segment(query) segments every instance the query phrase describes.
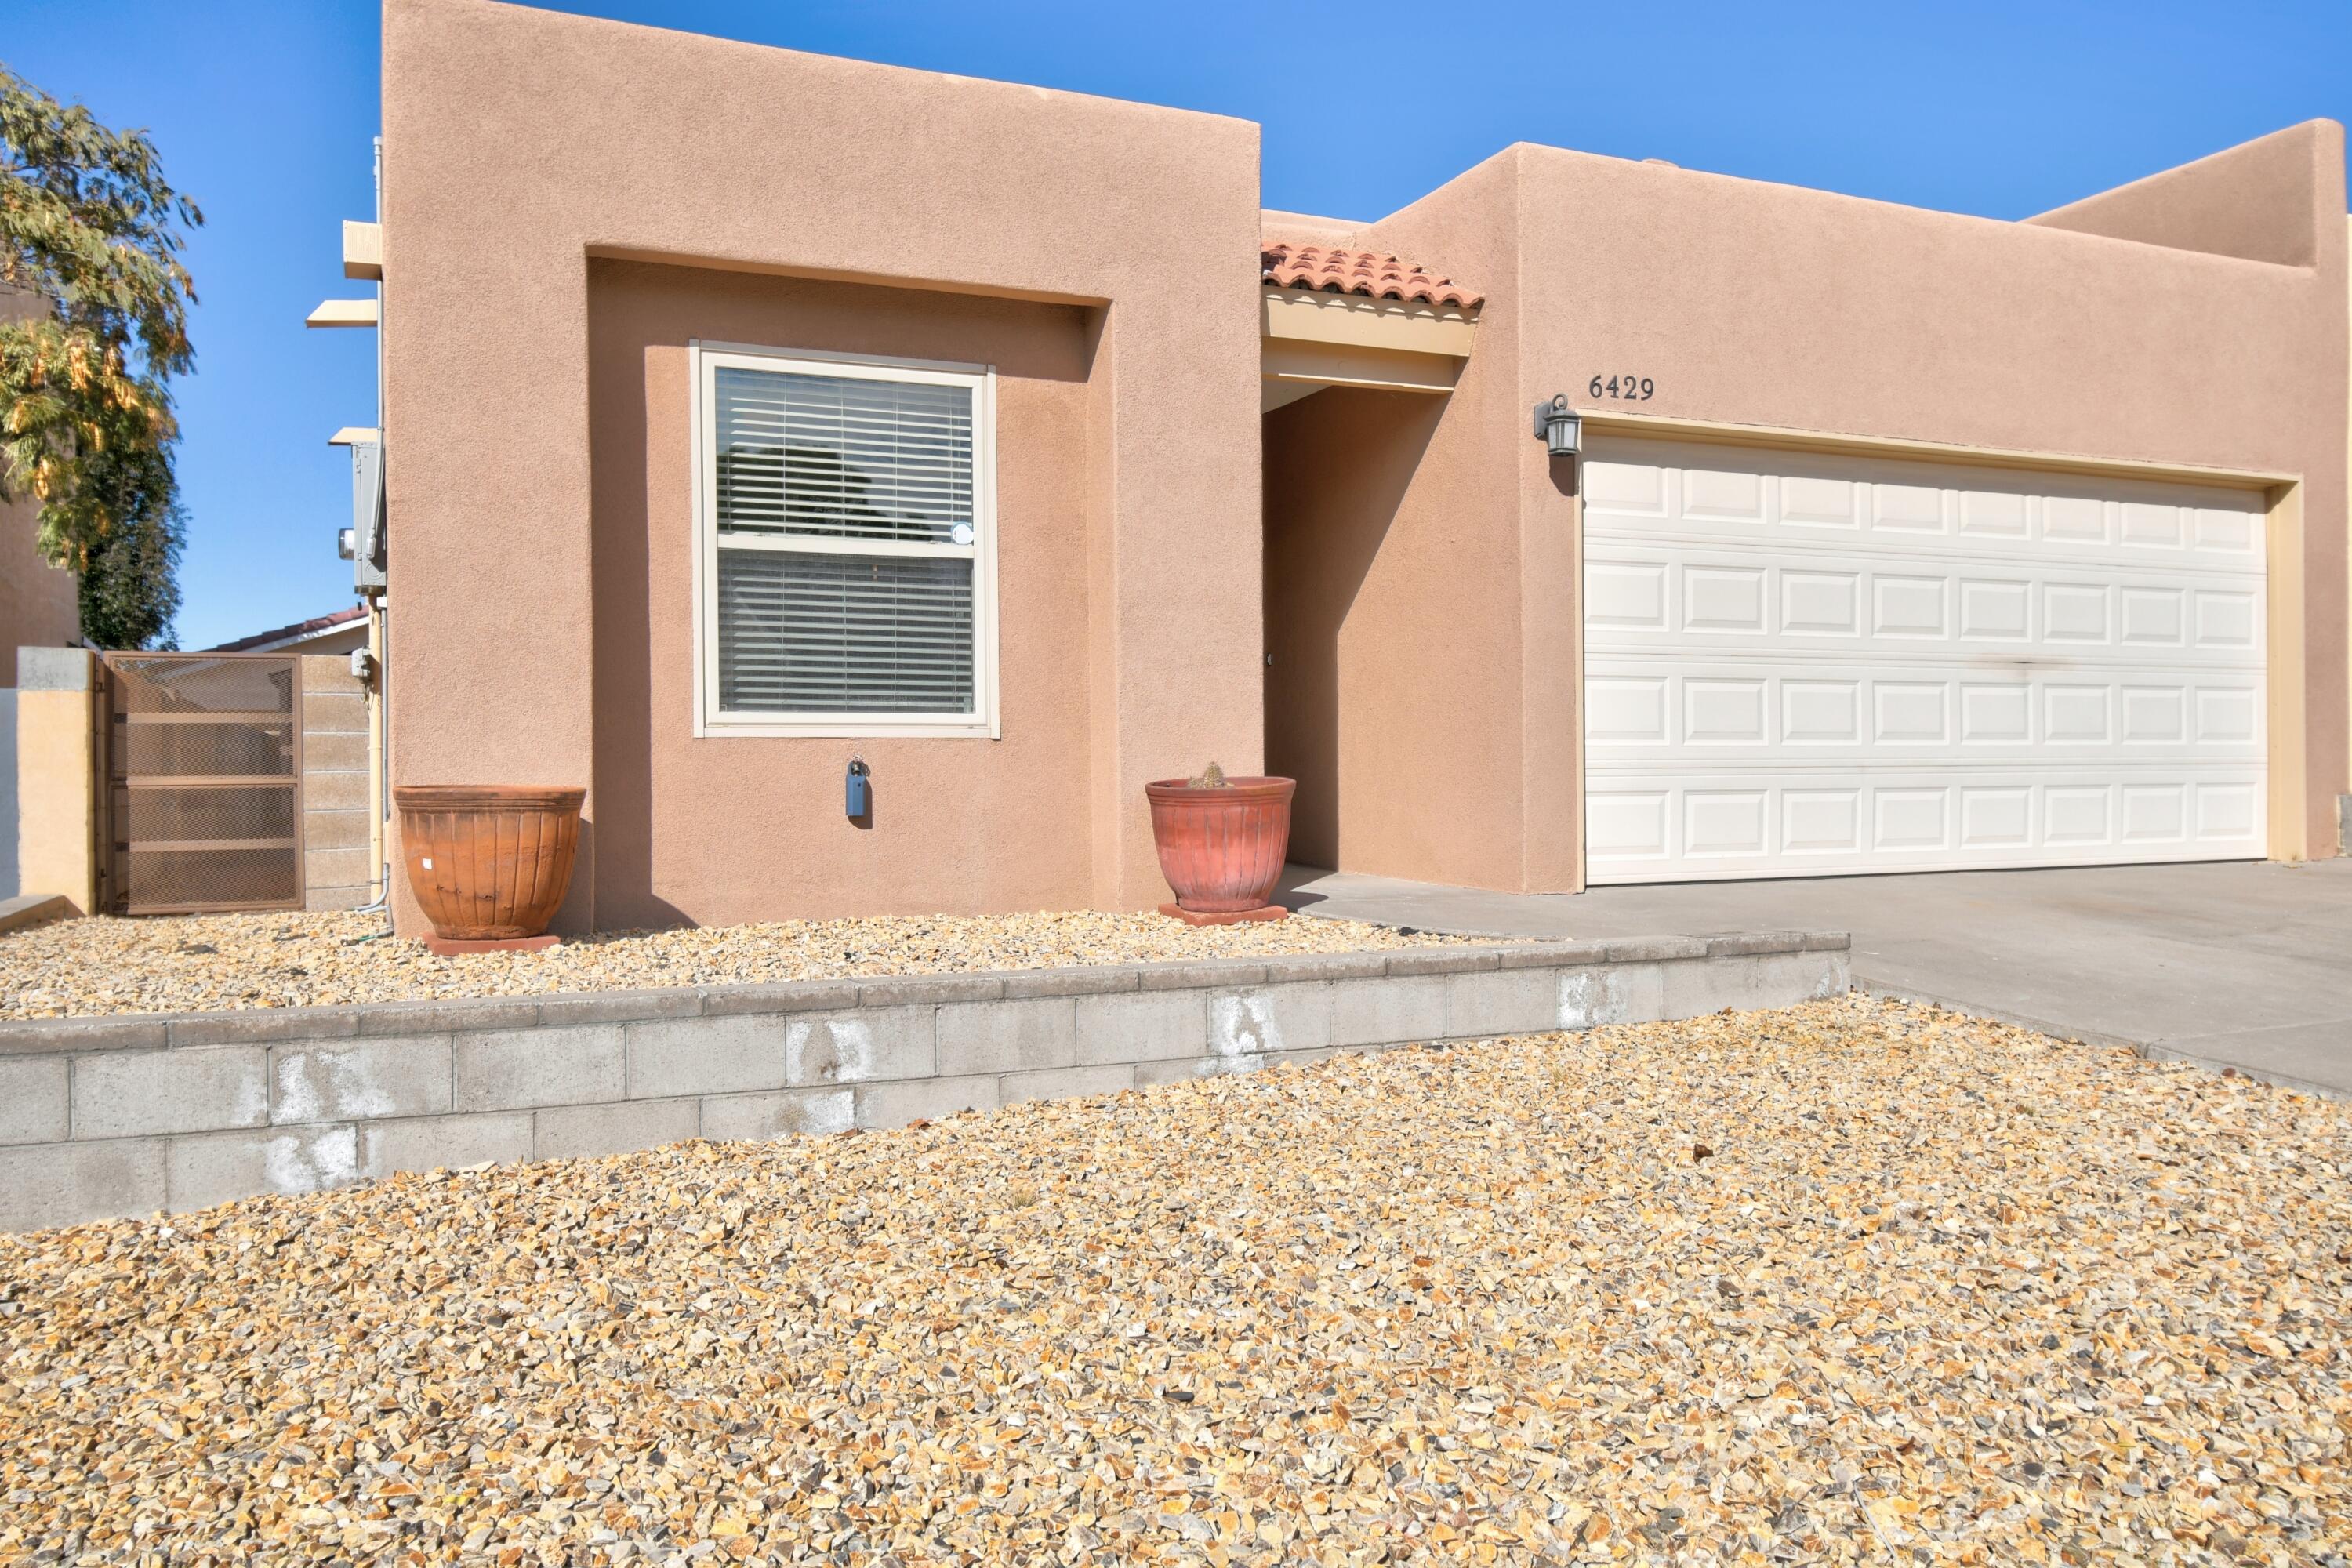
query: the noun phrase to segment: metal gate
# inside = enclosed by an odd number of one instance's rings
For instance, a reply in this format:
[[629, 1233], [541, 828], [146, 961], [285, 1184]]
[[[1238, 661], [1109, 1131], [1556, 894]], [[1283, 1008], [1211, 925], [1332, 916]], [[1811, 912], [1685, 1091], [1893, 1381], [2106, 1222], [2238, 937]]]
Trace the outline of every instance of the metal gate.
[[104, 711], [109, 781], [109, 882], [104, 901], [114, 912], [135, 915], [301, 908], [303, 892], [299, 660], [285, 655], [111, 653], [105, 655]]

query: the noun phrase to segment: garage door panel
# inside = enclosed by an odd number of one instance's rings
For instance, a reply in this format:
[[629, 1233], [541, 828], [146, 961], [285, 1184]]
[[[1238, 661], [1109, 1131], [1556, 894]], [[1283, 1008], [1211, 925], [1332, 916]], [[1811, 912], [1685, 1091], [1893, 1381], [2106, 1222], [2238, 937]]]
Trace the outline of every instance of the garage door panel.
[[1602, 882], [2256, 857], [2264, 849], [2263, 537], [2259, 502], [2248, 494], [2193, 487], [1645, 442], [1597, 442], [1585, 474], [1588, 879]]
[[1592, 653], [1681, 647], [1695, 639], [1748, 649], [1798, 653], [1819, 639], [1874, 640], [1873, 657], [1947, 647], [2026, 648], [2038, 644], [2050, 658], [2079, 658], [2091, 649], [2119, 662], [2179, 660], [2183, 649], [2221, 657], [2205, 661], [2257, 669], [2261, 665], [2265, 587], [2259, 573], [2072, 564], [2049, 567], [1981, 557], [1937, 561], [1849, 551], [1822, 555], [1686, 543], [1661, 535], [1633, 542], [1616, 537], [1591, 538], [1587, 547], [1587, 647]]
[[1652, 460], [1632, 460], [1629, 444], [1597, 440], [1583, 479], [1588, 532], [1609, 533], [1611, 519], [1670, 520], [1673, 537], [1694, 542], [1871, 550], [1882, 542], [1905, 557], [1993, 553], [1995, 559], [2220, 568], [2260, 573], [2264, 542], [2263, 503], [2250, 492], [2146, 481], [2036, 475], [2013, 477], [1953, 465], [1780, 455], [1751, 449], [1657, 443]]
[[1868, 775], [1678, 770], [1674, 775], [1603, 773], [1592, 776], [1588, 810], [1588, 879], [1595, 883], [1736, 877], [1884, 873], [1982, 867], [2062, 866], [2259, 857], [2263, 847], [2263, 792], [2238, 769], [2140, 770], [2039, 768], [1880, 771]]
[[2264, 750], [2259, 672], [2207, 671], [2184, 664], [2104, 671], [2074, 667], [2034, 668], [1950, 659], [1847, 667], [1807, 659], [1661, 658], [1621, 654], [1588, 661], [1586, 734], [1592, 766], [1702, 764], [1726, 754], [1745, 754], [1766, 765], [2002, 765], [2037, 759], [2082, 764], [2175, 762], [2261, 767]]

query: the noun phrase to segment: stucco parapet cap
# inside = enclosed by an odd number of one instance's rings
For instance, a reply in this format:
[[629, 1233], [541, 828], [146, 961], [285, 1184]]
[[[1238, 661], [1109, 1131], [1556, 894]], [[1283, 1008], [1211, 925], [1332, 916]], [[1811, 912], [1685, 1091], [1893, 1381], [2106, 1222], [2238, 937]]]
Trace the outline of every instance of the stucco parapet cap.
[[1265, 984], [1268, 978], [1270, 965], [1265, 961], [1221, 960], [1179, 960], [1140, 965], [1138, 969], [1138, 984], [1142, 990], [1166, 990], [1197, 988], [1221, 988]]
[[543, 1026], [639, 1021], [696, 1016], [703, 1010], [701, 992], [685, 986], [612, 992], [562, 994], [539, 998], [537, 1022]]
[[1851, 950], [1851, 934], [1843, 931], [1808, 931], [1801, 934], [1801, 950], [1811, 952], [1832, 951], [1842, 952]]
[[1498, 967], [1507, 970], [1561, 967], [1577, 967], [1607, 962], [1609, 946], [1605, 942], [1569, 941], [1532, 942], [1501, 950], [1498, 955]]
[[17, 689], [21, 690], [91, 690], [95, 660], [84, 648], [38, 646], [20, 646], [17, 649]]
[[1784, 931], [1734, 933], [1713, 936], [1707, 939], [1707, 956], [1760, 955], [1784, 953], [1801, 950], [1804, 938], [1801, 931]]
[[1386, 973], [1394, 976], [1440, 974], [1496, 970], [1501, 964], [1502, 947], [1464, 945], [1391, 951], [1387, 954]]
[[359, 1008], [357, 1033], [362, 1037], [412, 1035], [462, 1030], [496, 1030], [535, 1026], [539, 1021], [539, 1000], [531, 997], [432, 999], [380, 1004]]
[[348, 1007], [300, 1007], [297, 1008], [244, 1009], [170, 1016], [166, 1023], [169, 1045], [173, 1047], [236, 1043], [262, 1043], [351, 1037], [359, 1032], [359, 1010]]
[[157, 1015], [110, 1017], [80, 1017], [0, 1022], [0, 1056], [15, 1056], [125, 1050], [161, 1049], [167, 1047], [167, 1019]]
[[1388, 973], [1389, 954], [1383, 950], [1287, 955], [1266, 960], [1269, 979], [1276, 981], [1332, 980], [1382, 977]]
[[858, 1005], [862, 1007], [938, 1005], [1001, 1000], [1004, 994], [1003, 975], [996, 973], [902, 975], [861, 981], [858, 987]]
[[1003, 996], [1008, 999], [1041, 998], [1133, 991], [1140, 986], [1140, 966], [1134, 963], [1072, 966], [1006, 972], [1003, 976]]
[[1608, 945], [1608, 960], [1613, 963], [1642, 963], [1705, 958], [1709, 954], [1709, 939], [1702, 937], [1665, 935], [1612, 941]]
[[700, 1013], [710, 1017], [782, 1012], [835, 1010], [858, 1005], [860, 986], [856, 980], [815, 980], [706, 987], [700, 991]]

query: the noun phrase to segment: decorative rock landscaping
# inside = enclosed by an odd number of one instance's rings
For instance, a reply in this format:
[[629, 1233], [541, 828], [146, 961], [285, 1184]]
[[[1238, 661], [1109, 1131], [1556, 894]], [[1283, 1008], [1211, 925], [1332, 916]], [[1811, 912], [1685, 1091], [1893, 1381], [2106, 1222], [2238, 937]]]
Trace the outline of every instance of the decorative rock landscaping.
[[1785, 1005], [1847, 988], [1845, 937], [1764, 932], [1741, 937], [1438, 946], [1376, 952], [665, 988], [636, 991], [0, 1022], [0, 1230], [210, 1205], [265, 1192], [306, 1192], [436, 1165], [614, 1153], [688, 1139], [880, 1128], [1024, 1100], [1087, 1094], [1371, 1047]]
[[1238, 928], [1194, 928], [1157, 914], [1067, 911], [982, 917], [881, 917], [614, 933], [574, 939], [544, 952], [498, 952], [436, 958], [418, 941], [386, 937], [383, 915], [298, 913], [64, 921], [0, 936], [0, 1019], [329, 1005], [455, 997], [518, 996], [561, 993], [1371, 951], [1449, 944], [1464, 940], [1351, 921], [1298, 919]]
[[1129, 1563], [1701, 1562], [2331, 1563], [2352, 1534], [2352, 1108], [1901, 1005], [1845, 998], [1793, 1009], [1335, 1060], [872, 1132], [400, 1177], [342, 1194], [257, 1199], [191, 1215], [0, 1238], [0, 1559], [30, 1562]]

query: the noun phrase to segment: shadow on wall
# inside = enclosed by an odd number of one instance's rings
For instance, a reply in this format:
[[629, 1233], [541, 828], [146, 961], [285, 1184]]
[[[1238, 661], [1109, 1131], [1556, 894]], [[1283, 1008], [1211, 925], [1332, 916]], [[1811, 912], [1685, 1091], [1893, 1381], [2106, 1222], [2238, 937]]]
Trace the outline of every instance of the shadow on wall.
[[1338, 868], [1339, 858], [1339, 720], [1343, 629], [1443, 415], [1445, 399], [1417, 394], [1333, 386], [1263, 416], [1265, 639], [1271, 660], [1265, 670], [1265, 752], [1269, 773], [1297, 779], [1289, 858], [1308, 865]]

